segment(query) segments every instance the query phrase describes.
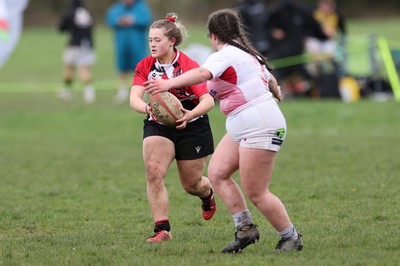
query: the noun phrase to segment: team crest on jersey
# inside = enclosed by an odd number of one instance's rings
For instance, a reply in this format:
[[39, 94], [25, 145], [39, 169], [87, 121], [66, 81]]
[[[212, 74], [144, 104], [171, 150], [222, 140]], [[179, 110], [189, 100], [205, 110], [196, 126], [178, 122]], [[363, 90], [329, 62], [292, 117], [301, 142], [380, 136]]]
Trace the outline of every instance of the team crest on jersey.
[[176, 70], [178, 71], [174, 71], [172, 76], [175, 77], [176, 77], [182, 74], [182, 70], [180, 69]]
[[164, 73], [162, 70], [158, 69], [155, 69], [150, 72], [148, 77], [150, 78], [148, 79], [155, 78], [163, 78], [161, 77], [165, 74]]

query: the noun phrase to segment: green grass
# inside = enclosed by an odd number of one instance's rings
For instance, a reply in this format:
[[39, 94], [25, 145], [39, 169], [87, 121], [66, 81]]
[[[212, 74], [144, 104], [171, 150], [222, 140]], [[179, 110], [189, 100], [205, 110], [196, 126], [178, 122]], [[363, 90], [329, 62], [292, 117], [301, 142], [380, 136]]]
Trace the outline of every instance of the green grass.
[[[304, 236], [305, 249], [300, 253], [275, 255], [271, 252], [278, 239], [271, 227], [251, 205], [252, 215], [262, 234], [260, 243], [246, 249], [241, 256], [226, 256], [219, 253], [222, 246], [232, 239], [234, 227], [229, 214], [218, 199], [219, 209], [214, 219], [208, 222], [201, 220], [199, 200], [186, 194], [180, 186], [175, 165], [171, 167], [166, 179], [171, 201], [171, 218], [174, 240], [161, 245], [146, 245], [143, 240], [152, 233], [152, 219], [146, 197], [146, 185], [141, 154], [142, 116], [135, 113], [126, 106], [115, 106], [110, 100], [113, 96], [109, 91], [99, 92], [99, 100], [94, 106], [87, 106], [80, 100], [67, 104], [57, 103], [52, 93], [21, 94], [4, 92], [0, 100], [1, 179], [0, 194], [0, 260], [6, 265], [130, 265], [154, 265], [158, 263], [181, 265], [209, 264], [214, 265], [260, 265], [264, 263], [278, 265], [395, 265], [392, 257], [398, 257], [400, 245], [397, 235], [399, 215], [397, 204], [400, 200], [398, 191], [400, 166], [397, 147], [400, 115], [398, 103], [392, 102], [383, 103], [367, 101], [351, 104], [332, 101], [288, 101], [281, 104], [288, 123], [288, 139], [278, 157], [271, 188], [284, 201], [293, 221]], [[210, 113], [216, 141], [224, 134], [224, 118], [217, 108]]]
[[[277, 158], [271, 190], [281, 198], [299, 232], [303, 234], [305, 247], [302, 252], [278, 255], [271, 252], [279, 239], [273, 229], [254, 207], [250, 205], [253, 218], [262, 233], [260, 242], [247, 248], [241, 255], [220, 255], [221, 248], [233, 239], [233, 220], [217, 197], [219, 207], [212, 221], [202, 221], [199, 200], [185, 193], [178, 182], [176, 165], [172, 165], [165, 180], [170, 196], [170, 216], [174, 240], [158, 245], [145, 244], [144, 240], [152, 233], [152, 217], [146, 197], [145, 174], [141, 155], [142, 121], [144, 117], [132, 111], [128, 105], [115, 105], [112, 100], [116, 84], [111, 51], [110, 36], [105, 29], [100, 29], [97, 36], [100, 62], [94, 68], [99, 99], [90, 107], [83, 102], [78, 82], [74, 100], [69, 105], [58, 101], [54, 97], [61, 71], [60, 58], [64, 39], [48, 29], [31, 29], [26, 31], [15, 53], [0, 74], [0, 265], [397, 265], [400, 258], [400, 241], [398, 237], [400, 214], [398, 210], [400, 179], [399, 141], [400, 121], [399, 102], [376, 102], [368, 100], [347, 104], [337, 101], [286, 100], [280, 104], [288, 123], [287, 140]], [[218, 108], [214, 108], [210, 113], [216, 143], [225, 132], [224, 118]], [[193, 38], [200, 38], [201, 30]]]

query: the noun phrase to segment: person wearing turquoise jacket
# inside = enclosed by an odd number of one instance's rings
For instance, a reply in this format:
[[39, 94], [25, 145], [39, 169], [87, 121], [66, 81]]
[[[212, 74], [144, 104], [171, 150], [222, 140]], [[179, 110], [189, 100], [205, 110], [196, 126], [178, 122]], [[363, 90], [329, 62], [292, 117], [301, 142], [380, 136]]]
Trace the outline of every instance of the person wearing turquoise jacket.
[[148, 30], [152, 20], [152, 13], [150, 8], [144, 0], [120, 0], [112, 5], [107, 11], [106, 16], [106, 23], [114, 30], [114, 39], [116, 66], [119, 76], [120, 83], [116, 99], [117, 103], [122, 103], [128, 99], [130, 86], [129, 82], [137, 63], [142, 59], [148, 55]]

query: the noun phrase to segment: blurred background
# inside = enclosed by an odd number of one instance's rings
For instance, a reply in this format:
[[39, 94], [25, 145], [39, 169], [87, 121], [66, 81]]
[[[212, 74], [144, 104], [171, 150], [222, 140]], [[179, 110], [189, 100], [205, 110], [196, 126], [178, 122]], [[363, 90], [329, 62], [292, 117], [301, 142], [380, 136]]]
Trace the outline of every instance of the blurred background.
[[[400, 35], [398, 31], [400, 20], [400, 0], [364, 0], [352, 1], [336, 0], [336, 8], [344, 20], [344, 31], [336, 35], [335, 40], [338, 44], [332, 59], [322, 60], [330, 64], [319, 64], [321, 75], [313, 76], [311, 69], [316, 60], [303, 48], [301, 52], [276, 54], [276, 48], [271, 47], [265, 53], [281, 82], [286, 98], [333, 98], [348, 101], [357, 101], [365, 96], [384, 101], [394, 99], [400, 102], [400, 85], [398, 75], [400, 67]], [[0, 91], [28, 90], [55, 91], [61, 82], [61, 56], [66, 43], [66, 36], [58, 32], [59, 21], [71, 0], [46, 0], [36, 1], [30, 0], [23, 14], [23, 31], [19, 42], [7, 63], [0, 70]], [[221, 0], [205, 0], [201, 1], [191, 0], [148, 0], [147, 3], [151, 9], [153, 20], [163, 18], [167, 12], [176, 12], [188, 30], [190, 38], [179, 47], [200, 63], [205, 59], [211, 48], [209, 41], [205, 36], [207, 31], [205, 26], [209, 13], [221, 8], [244, 6], [259, 14], [252, 17], [254, 23], [266, 22], [279, 5], [292, 0], [251, 0], [247, 1]], [[115, 89], [117, 76], [115, 72], [113, 49], [113, 31], [106, 25], [105, 16], [108, 8], [117, 1], [109, 0], [85, 0], [85, 5], [93, 15], [95, 23], [94, 32], [94, 42], [98, 60], [92, 67], [96, 88], [100, 90]], [[290, 70], [279, 76], [280, 71], [299, 66], [305, 68], [308, 76], [294, 75]], [[299, 0], [303, 6], [311, 10], [317, 7], [317, 0]], [[272, 29], [271, 24], [261, 28], [261, 34], [268, 34]], [[254, 29], [258, 26], [248, 24], [248, 30]], [[295, 16], [287, 13], [287, 22]], [[25, 64], [27, 59], [35, 64]], [[269, 22], [276, 22], [275, 18]], [[261, 3], [263, 10], [259, 9]], [[23, 78], [19, 73], [24, 73]]]
[[[237, 1], [231, 0], [204, 0], [200, 1], [194, 0], [170, 0], [166, 1], [160, 0], [149, 0], [147, 1], [153, 11], [155, 18], [163, 17], [166, 12], [174, 11], [178, 13], [186, 23], [204, 23], [210, 11], [225, 7], [234, 7]], [[337, 3], [345, 16], [349, 18], [372, 17], [377, 17], [400, 16], [400, 1], [396, 0], [361, 0], [355, 1], [337, 0]], [[68, 4], [69, 0], [43, 0], [39, 1], [30, 1], [29, 5], [25, 13], [25, 26], [48, 26], [56, 24], [62, 12]], [[103, 23], [104, 19], [104, 14], [107, 8], [115, 1], [109, 0], [86, 0], [86, 5], [94, 14], [96, 19], [99, 23]], [[268, 0], [269, 1], [263, 1], [267, 6], [271, 6], [279, 1]], [[304, 3], [309, 4], [313, 4], [317, 1], [305, 0]]]

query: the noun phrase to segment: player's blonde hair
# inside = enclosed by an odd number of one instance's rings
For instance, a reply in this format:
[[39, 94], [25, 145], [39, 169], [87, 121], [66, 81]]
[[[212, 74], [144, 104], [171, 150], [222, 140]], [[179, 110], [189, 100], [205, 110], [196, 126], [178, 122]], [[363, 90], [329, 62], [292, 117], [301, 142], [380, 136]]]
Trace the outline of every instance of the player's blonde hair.
[[186, 40], [188, 36], [186, 29], [179, 19], [177, 14], [175, 13], [167, 13], [165, 19], [158, 20], [153, 23], [150, 27], [150, 29], [157, 28], [158, 28], [164, 29], [165, 37], [166, 35], [170, 41], [174, 37], [176, 39], [174, 47], [175, 46], [176, 47]]

